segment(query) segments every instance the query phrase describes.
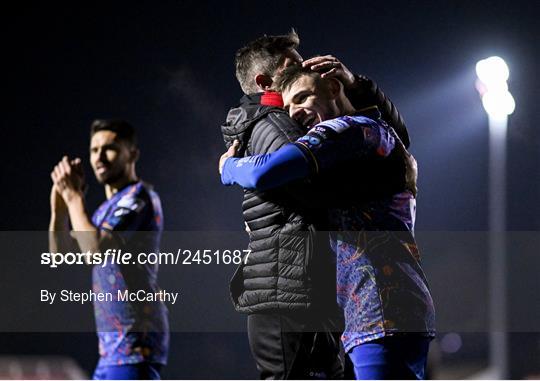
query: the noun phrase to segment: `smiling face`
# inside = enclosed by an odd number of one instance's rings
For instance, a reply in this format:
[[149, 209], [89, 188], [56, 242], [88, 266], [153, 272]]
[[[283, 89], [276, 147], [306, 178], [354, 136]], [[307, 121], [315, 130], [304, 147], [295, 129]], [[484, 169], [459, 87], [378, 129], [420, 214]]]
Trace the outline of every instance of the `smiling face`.
[[339, 85], [336, 86], [331, 80], [321, 79], [317, 73], [302, 75], [293, 83], [282, 92], [285, 110], [288, 110], [290, 116], [303, 126], [309, 128], [325, 120], [332, 119], [340, 115], [340, 110], [336, 102], [339, 91]]
[[119, 139], [114, 131], [107, 130], [103, 130], [95, 132], [91, 138], [90, 151], [90, 162], [95, 175], [99, 183], [104, 184], [113, 184], [121, 181], [129, 175], [131, 167], [134, 164], [135, 156], [133, 149], [125, 142]]

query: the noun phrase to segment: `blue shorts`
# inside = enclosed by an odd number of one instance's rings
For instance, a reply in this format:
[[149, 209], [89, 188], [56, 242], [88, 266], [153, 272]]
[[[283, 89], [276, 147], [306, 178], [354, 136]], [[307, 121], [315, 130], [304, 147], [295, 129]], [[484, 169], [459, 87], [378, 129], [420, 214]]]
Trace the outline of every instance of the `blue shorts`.
[[425, 371], [429, 346], [431, 338], [415, 334], [403, 335], [389, 336], [356, 346], [349, 352], [349, 356], [354, 366], [355, 378], [359, 380], [409, 379], [416, 379], [421, 380], [425, 378]]
[[136, 380], [140, 379], [155, 380], [161, 380], [160, 376], [161, 364], [147, 363], [139, 363], [135, 364], [114, 365], [108, 366], [98, 366], [95, 370], [93, 376], [93, 380]]

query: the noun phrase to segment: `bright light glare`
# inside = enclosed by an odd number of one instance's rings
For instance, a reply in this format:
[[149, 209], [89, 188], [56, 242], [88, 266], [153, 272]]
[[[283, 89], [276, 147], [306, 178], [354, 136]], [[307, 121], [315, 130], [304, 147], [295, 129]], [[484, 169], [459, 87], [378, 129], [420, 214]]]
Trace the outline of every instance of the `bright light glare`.
[[488, 114], [495, 117], [499, 117], [506, 116], [512, 114], [515, 109], [515, 103], [514, 99], [511, 94], [507, 91], [487, 91], [482, 98], [482, 101], [484, 108]]
[[482, 60], [476, 64], [476, 72], [478, 76], [476, 87], [482, 97], [482, 101], [484, 108], [489, 115], [496, 118], [501, 118], [506, 116], [512, 114], [515, 108], [515, 103], [514, 99], [508, 90], [508, 86], [507, 81], [509, 77], [509, 68], [503, 59], [497, 56], [493, 56]]
[[506, 82], [509, 77], [509, 69], [505, 61], [501, 58], [497, 56], [493, 56], [480, 61], [476, 65], [476, 72], [479, 78], [488, 88], [501, 86], [499, 84]]

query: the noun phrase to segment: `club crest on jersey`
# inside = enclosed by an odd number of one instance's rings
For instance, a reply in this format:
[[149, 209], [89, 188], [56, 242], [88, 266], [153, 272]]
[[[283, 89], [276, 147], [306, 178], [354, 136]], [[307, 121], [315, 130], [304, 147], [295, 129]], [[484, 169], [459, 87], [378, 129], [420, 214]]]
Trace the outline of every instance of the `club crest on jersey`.
[[313, 136], [307, 135], [298, 139], [298, 142], [302, 143], [307, 146], [309, 147], [313, 147], [317, 146], [321, 144], [321, 142], [320, 138]]

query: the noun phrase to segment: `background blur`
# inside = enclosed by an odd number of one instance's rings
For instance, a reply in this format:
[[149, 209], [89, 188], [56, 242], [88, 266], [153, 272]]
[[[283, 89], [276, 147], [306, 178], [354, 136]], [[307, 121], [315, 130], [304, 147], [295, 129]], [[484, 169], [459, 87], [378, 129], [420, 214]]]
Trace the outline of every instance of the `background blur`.
[[[2, 171], [1, 230], [46, 230], [49, 216], [50, 169], [65, 154], [88, 159], [88, 128], [94, 118], [123, 118], [137, 127], [142, 154], [137, 173], [155, 186], [162, 199], [167, 230], [200, 231], [242, 230], [239, 189], [220, 186], [216, 163], [224, 148], [219, 128], [229, 107], [235, 104], [242, 94], [234, 76], [233, 53], [247, 42], [263, 34], [284, 34], [294, 26], [301, 38], [300, 52], [304, 57], [332, 53], [354, 72], [372, 76], [392, 99], [405, 118], [411, 138], [411, 151], [418, 160], [420, 172], [417, 231], [485, 232], [488, 228], [488, 120], [474, 86], [476, 61], [492, 55], [503, 56], [510, 68], [509, 88], [517, 104], [508, 126], [507, 230], [532, 232], [533, 238], [540, 230], [540, 117], [538, 113], [540, 52], [539, 1], [296, 1], [264, 2], [242, 1], [232, 3], [192, 1], [150, 3], [108, 2], [62, 6], [46, 3], [3, 10], [1, 28], [3, 56]], [[486, 320], [487, 256], [485, 245], [459, 245], [433, 250], [426, 244], [423, 251], [424, 263], [443, 321], [468, 317]], [[519, 320], [540, 321], [537, 274], [540, 264], [536, 246], [524, 251], [510, 242], [508, 250], [508, 314], [515, 327], [509, 341], [510, 378], [540, 377], [540, 338], [538, 326], [519, 329]], [[257, 378], [244, 333], [177, 333], [172, 337], [171, 360], [163, 375], [168, 378]], [[46, 356], [68, 356], [83, 370], [70, 377], [88, 377], [97, 359], [95, 334], [10, 333], [0, 329], [0, 377], [48, 375]], [[488, 362], [488, 328], [455, 333], [446, 325], [438, 338], [433, 377], [460, 378], [476, 375]], [[87, 202], [91, 210], [105, 198], [86, 166], [90, 186]], [[211, 287], [226, 289], [228, 273], [221, 279], [209, 279]]]

